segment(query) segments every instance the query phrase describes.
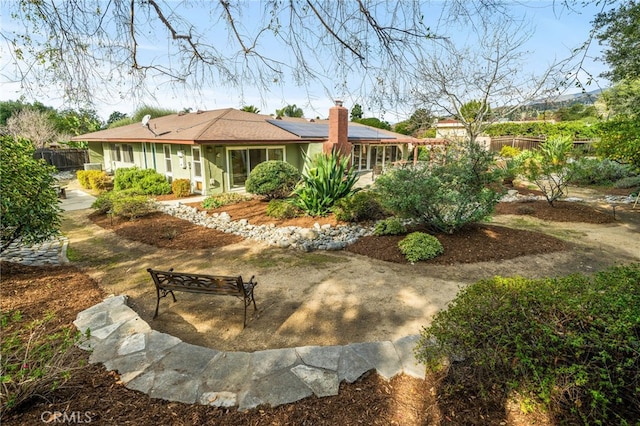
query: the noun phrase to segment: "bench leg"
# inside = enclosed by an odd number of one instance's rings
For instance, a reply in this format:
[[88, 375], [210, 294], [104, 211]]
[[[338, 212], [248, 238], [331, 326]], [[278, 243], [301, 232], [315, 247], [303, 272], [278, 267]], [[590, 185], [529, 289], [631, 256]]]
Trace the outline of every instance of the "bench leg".
[[172, 290], [162, 290], [163, 295], [160, 295], [160, 289], [156, 288], [157, 296], [157, 302], [155, 312], [153, 319], [155, 319], [158, 315], [159, 305], [160, 299], [161, 297], [165, 297], [170, 293], [172, 296], [174, 303], [177, 302], [175, 295]]

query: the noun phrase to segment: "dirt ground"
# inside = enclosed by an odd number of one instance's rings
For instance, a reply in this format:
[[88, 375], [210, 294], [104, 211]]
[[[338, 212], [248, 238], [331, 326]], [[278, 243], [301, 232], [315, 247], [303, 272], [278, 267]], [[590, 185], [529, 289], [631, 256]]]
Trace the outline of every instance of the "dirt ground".
[[[530, 277], [552, 276], [576, 272], [591, 272], [619, 262], [637, 260], [640, 246], [637, 236], [639, 213], [619, 206], [614, 219], [611, 208], [589, 204], [562, 202], [553, 208], [541, 201], [532, 203], [501, 204], [492, 223], [473, 226], [455, 235], [438, 235], [445, 249], [445, 254], [431, 261], [408, 264], [397, 250], [398, 237], [366, 237], [344, 251], [303, 253], [297, 250], [276, 248], [211, 229], [205, 229], [163, 214], [158, 214], [132, 222], [122, 222], [103, 216], [88, 216], [86, 211], [67, 212], [63, 227], [70, 240], [71, 255], [79, 266], [108, 293], [129, 295], [132, 306], [154, 329], [177, 336], [189, 343], [230, 351], [249, 351], [310, 345], [338, 345], [357, 342], [391, 340], [417, 333], [430, 322], [434, 313], [446, 307], [460, 288], [480, 279], [514, 274]], [[177, 293], [178, 303], [162, 298], [159, 318], [152, 320], [156, 300], [154, 287], [146, 271], [147, 267], [204, 273], [255, 276], [259, 284], [256, 289], [257, 313], [251, 310], [247, 328], [242, 329], [242, 304], [238, 299]], [[233, 219], [248, 218], [252, 223], [275, 222], [264, 214], [265, 202], [254, 201], [217, 209], [229, 212]], [[297, 219], [299, 225], [312, 226], [317, 218]]]
[[[55, 268], [32, 268], [2, 263], [2, 310], [31, 309], [34, 315], [50, 309], [61, 313], [60, 324], [69, 324], [77, 312], [97, 302], [107, 294], [129, 294], [132, 306], [154, 329], [175, 335], [185, 341], [222, 350], [254, 351], [268, 348], [334, 344], [393, 339], [419, 332], [437, 311], [445, 308], [460, 288], [480, 279], [496, 275], [551, 276], [577, 272], [592, 272], [612, 265], [640, 260], [640, 209], [632, 210], [630, 205], [613, 208], [606, 204], [561, 203], [552, 210], [543, 202], [499, 205], [493, 222], [469, 228], [458, 237], [440, 236], [446, 254], [433, 261], [408, 264], [397, 255], [395, 237], [365, 239], [345, 251], [307, 253], [274, 248], [190, 224], [162, 214], [141, 219], [133, 225], [90, 216], [88, 211], [66, 212], [62, 229], [70, 240], [68, 255], [74, 266]], [[117, 374], [106, 372], [101, 366], [91, 365], [78, 370], [66, 386], [44, 400], [33, 401], [11, 416], [2, 420], [4, 424], [37, 424], [43, 412], [58, 410], [90, 412], [93, 424], [221, 424], [228, 425], [263, 424], [290, 425], [307, 424], [555, 424], [553, 419], [526, 417], [498, 390], [481, 399], [473, 388], [452, 395], [438, 391], [447, 378], [430, 376], [425, 381], [399, 376], [388, 382], [372, 374], [351, 385], [342, 383], [338, 397], [312, 398], [277, 408], [260, 407], [247, 413], [155, 400], [119, 385]], [[250, 320], [247, 328], [242, 330], [242, 303], [235, 299], [177, 293], [178, 303], [162, 299], [159, 318], [152, 320], [156, 294], [145, 268], [149, 267], [208, 273], [256, 275], [258, 311]], [[264, 219], [253, 204], [251, 210], [258, 221]], [[78, 361], [86, 360], [87, 354], [77, 351]], [[242, 206], [231, 217], [240, 219]]]

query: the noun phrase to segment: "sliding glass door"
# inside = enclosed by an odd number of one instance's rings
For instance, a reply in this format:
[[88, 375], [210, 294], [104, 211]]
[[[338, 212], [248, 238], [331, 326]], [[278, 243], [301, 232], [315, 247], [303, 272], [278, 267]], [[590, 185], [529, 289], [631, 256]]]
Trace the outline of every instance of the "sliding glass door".
[[245, 148], [228, 148], [228, 155], [229, 185], [229, 190], [242, 190], [245, 186], [246, 180], [253, 169], [260, 163], [271, 160], [277, 160], [284, 161], [284, 147], [267, 148], [257, 147]]

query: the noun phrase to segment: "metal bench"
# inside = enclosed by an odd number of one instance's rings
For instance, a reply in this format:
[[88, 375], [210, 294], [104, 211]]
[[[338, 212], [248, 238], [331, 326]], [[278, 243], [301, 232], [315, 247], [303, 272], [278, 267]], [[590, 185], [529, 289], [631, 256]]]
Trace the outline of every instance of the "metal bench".
[[257, 309], [254, 297], [254, 289], [258, 283], [254, 281], [255, 275], [247, 282], [243, 281], [242, 276], [225, 276], [211, 275], [177, 272], [172, 268], [167, 271], [156, 270], [149, 268], [147, 270], [150, 274], [155, 284], [157, 296], [157, 301], [154, 319], [158, 316], [159, 303], [161, 298], [171, 294], [175, 303], [177, 301], [173, 291], [180, 291], [205, 294], [218, 295], [234, 296], [242, 299], [244, 303], [244, 323], [243, 327], [246, 327], [247, 307], [253, 304], [255, 312]]

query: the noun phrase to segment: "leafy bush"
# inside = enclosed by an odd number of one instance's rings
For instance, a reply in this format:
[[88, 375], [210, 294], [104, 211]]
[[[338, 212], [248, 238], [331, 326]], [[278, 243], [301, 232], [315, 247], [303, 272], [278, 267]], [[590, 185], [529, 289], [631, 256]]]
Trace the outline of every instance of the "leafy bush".
[[249, 200], [252, 198], [242, 194], [230, 192], [231, 193], [225, 193], [213, 195], [209, 196], [203, 200], [202, 204], [201, 204], [204, 209], [215, 209], [227, 205]]
[[395, 235], [402, 234], [407, 232], [406, 228], [400, 219], [396, 217], [391, 217], [377, 222], [374, 228], [374, 234], [378, 236], [387, 235]]
[[258, 195], [264, 196], [268, 199], [284, 198], [289, 196], [294, 189], [297, 183], [300, 181], [301, 175], [297, 168], [287, 162], [281, 161], [267, 161], [259, 164], [252, 170], [246, 181], [245, 187], [247, 192]]
[[308, 171], [303, 174], [302, 180], [297, 186], [294, 192], [296, 196], [295, 201], [297, 206], [311, 216], [325, 216], [337, 201], [355, 193], [358, 190], [353, 188], [358, 179], [355, 168], [349, 167], [349, 156], [341, 156], [335, 149], [329, 154], [320, 154], [307, 164]]
[[521, 170], [523, 174], [529, 181], [534, 182], [543, 193], [551, 207], [555, 201], [562, 196], [574, 173], [574, 169], [568, 165], [573, 145], [571, 138], [567, 137], [551, 137], [541, 144], [537, 150], [533, 151], [524, 151], [518, 158], [522, 165]]
[[33, 159], [34, 147], [30, 140], [6, 136], [0, 136], [0, 252], [4, 251], [12, 242], [21, 239], [24, 244], [31, 244], [43, 241], [59, 234], [62, 210], [59, 206], [60, 201], [54, 186], [56, 182], [54, 175], [56, 171], [55, 167], [49, 166], [41, 159]]
[[[480, 392], [502, 389], [507, 393], [514, 391], [523, 396], [541, 402], [554, 414], [562, 413], [561, 417], [566, 419], [569, 414], [580, 417], [580, 424], [634, 424], [640, 416], [640, 401], [637, 397], [640, 380], [640, 359], [638, 355], [640, 322], [638, 311], [640, 304], [640, 263], [608, 269], [592, 276], [577, 274], [565, 277], [544, 279], [495, 278], [478, 282], [462, 290], [447, 309], [437, 313], [431, 325], [423, 330], [416, 351], [416, 357], [432, 371], [444, 367], [443, 360], [448, 359], [448, 374], [454, 380], [450, 384], [452, 392], [458, 386], [478, 388]], [[459, 376], [463, 383], [455, 381]]]
[[416, 262], [422, 260], [429, 260], [443, 253], [444, 251], [443, 246], [437, 238], [429, 234], [418, 232], [414, 232], [409, 234], [402, 240], [398, 244], [399, 249], [409, 262]]
[[279, 219], [288, 219], [298, 217], [302, 215], [303, 213], [298, 207], [294, 205], [290, 199], [272, 199], [268, 204], [266, 210], [266, 215], [272, 217]]
[[76, 172], [79, 183], [82, 187], [86, 189], [101, 190], [106, 189], [110, 185], [111, 181], [106, 172], [99, 170], [80, 170]]
[[117, 190], [132, 189], [130, 188], [140, 189], [144, 194], [155, 195], [169, 194], [171, 191], [171, 186], [166, 180], [164, 176], [152, 169], [140, 169], [136, 167], [130, 168], [121, 168], [116, 170], [114, 177], [114, 189]]
[[350, 196], [338, 200], [331, 209], [339, 221], [358, 222], [369, 220], [377, 220], [386, 217], [387, 213], [374, 192], [368, 191], [360, 191]]
[[132, 195], [130, 196], [123, 196], [113, 197], [111, 201], [112, 204], [110, 212], [112, 215], [129, 219], [135, 219], [149, 214], [155, 211], [153, 204], [146, 195]]
[[101, 214], [113, 213], [112, 212], [114, 200], [121, 198], [128, 198], [134, 196], [138, 196], [145, 195], [138, 189], [129, 189], [118, 191], [114, 190], [112, 191], [104, 192], [97, 196], [91, 207]]
[[517, 156], [522, 152], [520, 148], [507, 145], [506, 145], [501, 148], [501, 149], [499, 153], [499, 156], [505, 158], [513, 158]]
[[191, 193], [191, 184], [189, 179], [177, 179], [172, 182], [171, 186], [172, 192], [176, 197], [188, 197]]
[[91, 173], [89, 176], [89, 184], [91, 189], [95, 191], [104, 191], [111, 187], [112, 183], [111, 179], [106, 172], [102, 171], [96, 171], [99, 173]]
[[431, 231], [452, 233], [468, 223], [475, 222], [485, 219], [491, 214], [501, 195], [501, 172], [494, 165], [493, 155], [474, 143], [469, 143], [444, 150], [434, 150], [432, 162], [412, 167], [393, 169], [378, 178], [375, 183], [375, 188], [380, 194], [383, 205], [397, 214], [406, 217], [420, 219]]
[[640, 176], [635, 176], [631, 177], [626, 177], [619, 180], [615, 182], [614, 186], [617, 188], [625, 189], [630, 188], [640, 187]]
[[139, 188], [144, 194], [155, 195], [160, 195], [167, 194], [171, 193], [171, 185], [169, 184], [164, 176], [152, 170], [152, 171], [148, 173], [140, 180], [134, 188]]
[[54, 315], [47, 314], [42, 320], [25, 321], [20, 311], [3, 311], [0, 315], [0, 321], [3, 332], [1, 347], [0, 368], [0, 382], [2, 389], [0, 396], [0, 406], [2, 414], [8, 414], [22, 403], [37, 395], [41, 396], [46, 395], [63, 385], [70, 377], [70, 371], [68, 365], [72, 348], [81, 335], [77, 332], [73, 332], [71, 326], [52, 334], [47, 332], [47, 324], [55, 321]]
[[582, 157], [574, 162], [570, 166], [573, 170], [571, 178], [571, 183], [579, 185], [611, 185], [615, 182], [625, 177], [633, 175], [629, 165], [624, 165], [608, 159], [601, 160], [593, 158], [586, 158]]

